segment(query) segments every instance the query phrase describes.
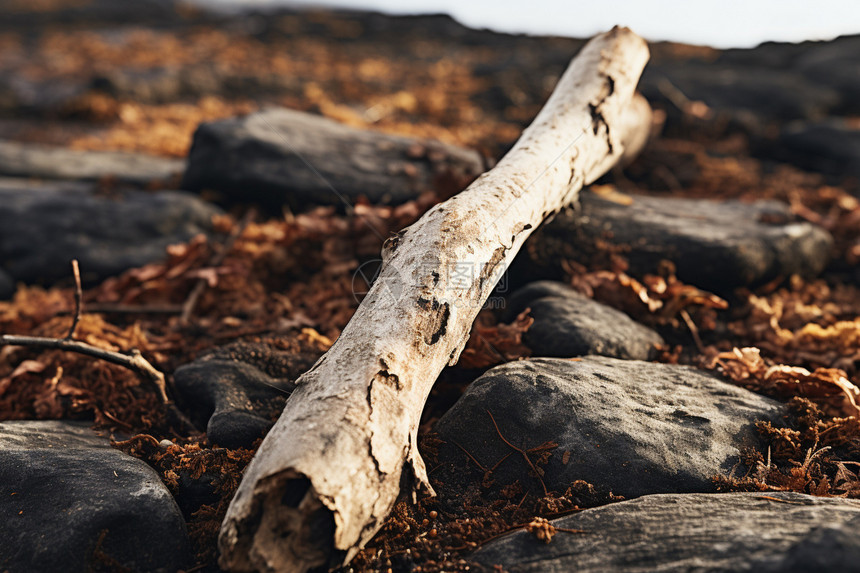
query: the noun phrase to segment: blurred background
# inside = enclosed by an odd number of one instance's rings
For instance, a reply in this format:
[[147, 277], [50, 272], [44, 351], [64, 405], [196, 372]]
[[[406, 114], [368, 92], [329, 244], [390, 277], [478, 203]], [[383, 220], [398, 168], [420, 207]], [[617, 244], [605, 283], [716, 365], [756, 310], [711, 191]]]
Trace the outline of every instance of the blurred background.
[[274, 105], [315, 112], [352, 125], [425, 136], [472, 147], [497, 158], [533, 117], [583, 38], [620, 22], [652, 41], [652, 59], [640, 88], [656, 107], [665, 107], [670, 125], [687, 103], [701, 101], [731, 122], [764, 134], [764, 123], [821, 118], [835, 112], [852, 115], [859, 75], [857, 37], [845, 36], [834, 44], [810, 44], [801, 50], [771, 44], [757, 50], [715, 48], [754, 46], [763, 41], [827, 40], [857, 31], [860, 21], [858, 4], [844, 0], [825, 0], [815, 3], [788, 1], [701, 3], [619, 1], [608, 8], [591, 3], [535, 0], [526, 9], [514, 2], [351, 0], [327, 3], [296, 3], [271, 0], [144, 0], [132, 3], [113, 0], [2, 0], [0, 24], [0, 139], [55, 144], [77, 149], [133, 151], [184, 158], [194, 129], [202, 121], [227, 117]]
[[451, 0], [414, 0], [403, 2], [392, 0], [334, 0], [299, 3], [282, 0], [193, 0], [201, 5], [242, 7], [304, 6], [325, 6], [380, 11], [393, 14], [446, 13], [468, 26], [506, 32], [583, 37], [589, 36], [618, 24], [631, 27], [649, 40], [667, 40], [720, 47], [751, 47], [763, 41], [793, 41], [831, 39], [841, 34], [856, 32], [860, 16], [860, 6], [850, 0], [828, 0], [812, 3], [801, 0], [730, 0], [718, 3], [690, 2], [663, 0], [644, 2], [633, 0], [620, 0], [607, 4], [587, 1], [537, 0], [525, 3], [514, 0], [477, 0], [466, 2]]

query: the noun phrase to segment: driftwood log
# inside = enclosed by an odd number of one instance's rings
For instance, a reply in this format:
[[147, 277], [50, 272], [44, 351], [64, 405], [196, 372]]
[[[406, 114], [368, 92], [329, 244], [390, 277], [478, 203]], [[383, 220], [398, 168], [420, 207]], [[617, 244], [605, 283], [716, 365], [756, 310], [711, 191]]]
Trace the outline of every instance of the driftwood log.
[[476, 316], [503, 271], [535, 227], [577, 198], [579, 189], [609, 170], [624, 155], [624, 140], [640, 145], [650, 126], [650, 109], [634, 96], [635, 87], [648, 58], [647, 44], [630, 30], [617, 27], [592, 39], [572, 62], [541, 112], [508, 154], [466, 190], [429, 210], [419, 221], [385, 242], [381, 274], [332, 348], [297, 382], [297, 387], [248, 468], [227, 513], [220, 532], [221, 566], [236, 571], [302, 571], [346, 562], [378, 531], [401, 492], [432, 491], [416, 442], [420, 416], [430, 390], [443, 367], [457, 362]]

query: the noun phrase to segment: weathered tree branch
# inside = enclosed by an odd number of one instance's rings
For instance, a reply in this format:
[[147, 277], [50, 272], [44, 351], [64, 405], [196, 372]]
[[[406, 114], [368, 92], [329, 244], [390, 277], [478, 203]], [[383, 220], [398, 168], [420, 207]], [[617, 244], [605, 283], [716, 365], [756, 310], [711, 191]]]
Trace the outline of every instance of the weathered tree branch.
[[420, 220], [385, 243], [381, 274], [335, 344], [297, 383], [297, 388], [249, 467], [228, 511], [220, 534], [221, 566], [238, 571], [301, 571], [347, 561], [377, 532], [401, 491], [416, 486], [432, 492], [417, 446], [417, 428], [425, 401], [441, 369], [458, 360], [474, 320], [507, 265], [536, 226], [577, 198], [578, 190], [610, 169], [622, 157], [625, 132], [647, 130], [650, 117], [639, 105], [631, 105], [636, 84], [649, 55], [645, 42], [626, 28], [616, 28], [591, 40], [573, 61], [540, 114], [499, 164], [476, 180], [467, 190], [428, 211]]

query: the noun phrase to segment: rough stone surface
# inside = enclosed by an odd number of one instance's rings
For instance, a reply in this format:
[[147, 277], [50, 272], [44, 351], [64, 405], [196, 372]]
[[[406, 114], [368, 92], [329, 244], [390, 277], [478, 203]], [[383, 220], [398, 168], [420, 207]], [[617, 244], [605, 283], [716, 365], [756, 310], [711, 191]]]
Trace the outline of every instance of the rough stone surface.
[[101, 570], [105, 565], [105, 555], [126, 570], [174, 572], [187, 565], [190, 557], [189, 544], [182, 516], [175, 502], [155, 471], [143, 462], [111, 447], [106, 437], [98, 436], [84, 424], [60, 421], [17, 421], [0, 423], [0, 512], [4, 516], [0, 523], [0, 570], [14, 572], [82, 571]]
[[631, 205], [620, 204], [585, 192], [581, 199], [581, 208], [574, 213], [562, 213], [534, 236], [534, 252], [552, 263], [564, 258], [586, 259], [596, 250], [598, 240], [621, 246], [634, 274], [654, 273], [663, 258], [676, 262], [678, 279], [706, 290], [724, 292], [741, 286], [756, 285], [793, 274], [811, 277], [821, 272], [828, 260], [833, 238], [824, 229], [805, 222], [795, 222], [787, 205], [774, 201], [749, 202], [634, 196]]
[[860, 541], [855, 533], [860, 523], [860, 505], [856, 501], [815, 497], [794, 493], [768, 493], [768, 497], [783, 500], [765, 499], [759, 493], [650, 495], [638, 499], [587, 510], [552, 521], [556, 527], [585, 530], [580, 534], [559, 532], [548, 545], [526, 531], [520, 531], [491, 542], [472, 555], [470, 559], [486, 566], [500, 565], [510, 573], [538, 572], [543, 573], [615, 571], [766, 571], [770, 572], [855, 571], [860, 557]]
[[524, 336], [524, 341], [531, 349], [534, 356], [563, 358], [593, 354], [619, 358], [645, 360], [652, 356], [656, 345], [664, 342], [655, 331], [634, 321], [624, 313], [584, 296], [562, 283], [551, 281], [539, 281], [530, 284], [515, 292], [508, 302], [507, 314], [510, 319], [529, 307], [534, 322]]
[[79, 151], [62, 148], [0, 140], [0, 175], [7, 176], [49, 179], [83, 180], [94, 181], [106, 178], [113, 178], [119, 181], [142, 185], [147, 185], [154, 182], [169, 182], [175, 180], [184, 168], [184, 161], [147, 155], [107, 151]]
[[59, 183], [38, 184], [12, 179], [0, 179], [0, 266], [17, 281], [46, 283], [70, 276], [70, 260], [79, 259], [83, 280], [93, 282], [117, 274], [127, 269], [163, 259], [167, 245], [186, 241], [197, 234], [211, 231], [213, 216], [220, 213], [220, 209], [186, 193], [172, 191], [154, 192], [125, 191], [102, 197], [85, 184]]
[[243, 117], [202, 124], [195, 134], [182, 187], [194, 191], [208, 189], [222, 194], [226, 201], [257, 202], [274, 208], [285, 204], [298, 209], [313, 205], [333, 205], [343, 208], [364, 196], [373, 203], [396, 204], [415, 198], [422, 192], [436, 189], [446, 181], [456, 187], [447, 191], [455, 192], [484, 170], [481, 159], [476, 152], [442, 143], [352, 128], [322, 117], [286, 109], [272, 109]]
[[[439, 448], [440, 469], [433, 473], [439, 477], [441, 494], [456, 496], [471, 479], [462, 468], [477, 466], [462, 452], [461, 446], [488, 469], [512, 451], [497, 434], [487, 411], [491, 413], [506, 439], [526, 450], [549, 441], [559, 443], [545, 469], [543, 480], [549, 489], [563, 491], [576, 480], [586, 480], [598, 489], [627, 497], [656, 493], [713, 491], [712, 476], [729, 471], [738, 461], [739, 448], [758, 445], [754, 422], [765, 419], [779, 422], [784, 408], [775, 401], [729, 384], [708, 373], [689, 367], [589, 356], [577, 361], [543, 358], [525, 360], [495, 367], [476, 380], [459, 400], [438, 422], [435, 429], [446, 443]], [[499, 488], [517, 480], [536, 491], [541, 488], [520, 455], [515, 453], [498, 467], [493, 476]]]
[[231, 448], [250, 447], [255, 440], [264, 436], [282, 410], [287, 397], [293, 391], [295, 379], [312, 365], [313, 359], [307, 356], [275, 350], [264, 344], [237, 343], [219, 349], [177, 369], [175, 373], [175, 384], [195, 422], [206, 427], [208, 439], [218, 446]]

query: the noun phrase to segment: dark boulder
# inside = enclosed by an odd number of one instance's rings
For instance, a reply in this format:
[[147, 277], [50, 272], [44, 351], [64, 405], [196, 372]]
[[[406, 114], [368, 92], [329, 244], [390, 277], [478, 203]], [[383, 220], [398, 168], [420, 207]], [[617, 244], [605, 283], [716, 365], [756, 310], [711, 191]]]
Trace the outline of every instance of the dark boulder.
[[85, 424], [60, 421], [17, 421], [0, 423], [0, 503], [4, 517], [0, 522], [0, 570], [14, 572], [81, 572], [105, 569], [174, 572], [188, 565], [190, 557], [189, 543], [182, 514], [156, 472], [144, 462], [111, 447], [107, 438], [98, 436]]
[[298, 210], [317, 205], [332, 205], [345, 209], [364, 196], [373, 204], [399, 204], [415, 198], [425, 191], [457, 192], [483, 170], [482, 160], [476, 152], [443, 143], [353, 128], [319, 116], [286, 109], [271, 109], [242, 117], [202, 124], [195, 133], [182, 186], [191, 191], [209, 190], [220, 194], [225, 202], [256, 203], [280, 210], [283, 204]]
[[80, 151], [57, 147], [6, 141], [0, 141], [0, 176], [8, 176], [25, 178], [94, 181], [110, 178], [122, 182], [143, 186], [174, 181], [184, 168], [184, 160], [165, 158], [156, 156], [114, 151]]
[[843, 119], [830, 119], [818, 122], [789, 124], [782, 129], [777, 140], [760, 143], [758, 151], [760, 155], [776, 159], [808, 170], [820, 172], [834, 177], [837, 181], [849, 177], [860, 177], [860, 126], [851, 126]]
[[539, 281], [528, 285], [513, 294], [508, 303], [507, 313], [509, 320], [527, 308], [535, 321], [524, 335], [523, 340], [532, 351], [532, 356], [551, 357], [571, 357], [594, 354], [619, 358], [645, 360], [654, 354], [655, 346], [663, 343], [662, 338], [655, 331], [636, 322], [622, 312], [580, 294], [562, 283], [550, 281]]
[[[505, 438], [525, 450], [551, 441], [558, 444], [544, 469], [543, 481], [549, 490], [563, 491], [578, 479], [594, 485], [597, 490], [632, 497], [654, 493], [713, 492], [712, 476], [728, 473], [739, 460], [740, 448], [759, 445], [754, 423], [760, 420], [780, 421], [784, 408], [777, 402], [725, 382], [714, 375], [689, 367], [589, 356], [576, 361], [542, 358], [514, 362], [493, 368], [470, 385], [462, 397], [436, 424], [435, 430], [445, 443], [439, 449], [440, 468], [433, 473], [442, 485], [438, 488], [441, 497], [456, 498], [475, 477], [462, 469], [477, 466], [463, 453], [463, 448], [488, 469], [513, 451], [496, 432], [491, 414]], [[498, 487], [520, 480], [522, 485], [540, 493], [541, 487], [521, 455], [513, 454], [492, 473]]]
[[17, 281], [28, 283], [47, 283], [70, 276], [70, 260], [79, 259], [83, 280], [92, 283], [117, 274], [128, 269], [165, 259], [167, 245], [186, 241], [198, 234], [212, 231], [212, 216], [222, 213], [220, 209], [188, 193], [170, 191], [154, 192], [126, 191], [107, 196], [100, 195], [85, 184], [59, 183], [38, 184], [20, 180], [0, 179], [0, 266]]
[[635, 196], [629, 205], [617, 203], [585, 192], [581, 198], [581, 209], [562, 213], [535, 235], [531, 252], [537, 253], [540, 259], [554, 264], [563, 259], [586, 260], [606, 244], [617, 246], [629, 262], [631, 273], [639, 276], [657, 271], [660, 261], [666, 259], [676, 263], [678, 279], [709, 291], [724, 293], [738, 287], [759, 285], [777, 278], [798, 274], [805, 277], [814, 277], [826, 267], [833, 239], [826, 230], [806, 222], [796, 222], [788, 206], [776, 201], [750, 202]]
[[294, 388], [294, 381], [312, 365], [317, 356], [277, 350], [266, 344], [240, 342], [220, 348], [176, 370], [175, 384], [196, 423], [206, 427], [209, 441], [218, 446], [230, 448], [251, 447], [254, 441], [266, 434], [282, 410], [287, 398]]

